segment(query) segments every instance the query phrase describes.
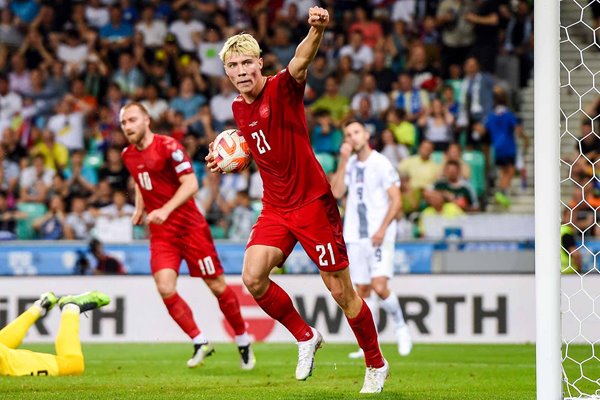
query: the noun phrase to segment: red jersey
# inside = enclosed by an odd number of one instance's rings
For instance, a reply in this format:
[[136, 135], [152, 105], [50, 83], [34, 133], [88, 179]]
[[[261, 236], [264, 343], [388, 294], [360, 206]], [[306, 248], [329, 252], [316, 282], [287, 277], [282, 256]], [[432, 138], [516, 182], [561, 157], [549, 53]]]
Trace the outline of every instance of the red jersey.
[[[161, 207], [174, 196], [180, 185], [179, 176], [187, 174], [194, 173], [191, 161], [181, 144], [171, 137], [155, 134], [152, 142], [149, 147], [140, 151], [134, 145], [130, 145], [122, 151], [122, 157], [123, 161], [139, 188], [144, 202], [145, 208], [148, 213]], [[162, 225], [149, 224], [151, 235], [175, 234], [179, 235], [207, 224], [191, 197], [183, 204], [173, 211]]]
[[232, 107], [235, 120], [247, 143], [257, 164], [264, 186], [263, 203], [284, 211], [298, 208], [327, 193], [330, 189], [325, 173], [317, 160], [311, 145], [306, 123], [303, 99], [305, 83], [298, 83], [286, 69], [273, 76], [268, 77], [265, 86], [257, 98], [249, 105], [240, 95], [234, 100]]

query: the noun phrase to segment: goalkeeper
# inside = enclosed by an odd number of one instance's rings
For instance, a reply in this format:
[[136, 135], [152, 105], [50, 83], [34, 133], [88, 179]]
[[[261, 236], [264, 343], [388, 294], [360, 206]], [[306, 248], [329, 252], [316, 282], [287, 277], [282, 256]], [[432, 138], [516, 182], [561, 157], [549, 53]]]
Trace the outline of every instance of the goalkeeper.
[[[84, 362], [79, 335], [80, 313], [98, 308], [107, 305], [110, 301], [107, 295], [96, 291], [73, 296], [65, 296], [58, 299], [51, 291], [41, 295], [39, 300], [35, 301], [33, 305], [0, 331], [0, 376], [50, 376], [81, 375], [84, 370]], [[41, 317], [45, 315], [58, 303], [62, 312], [60, 325], [55, 343], [56, 355], [31, 351], [17, 348], [21, 343], [29, 328]]]

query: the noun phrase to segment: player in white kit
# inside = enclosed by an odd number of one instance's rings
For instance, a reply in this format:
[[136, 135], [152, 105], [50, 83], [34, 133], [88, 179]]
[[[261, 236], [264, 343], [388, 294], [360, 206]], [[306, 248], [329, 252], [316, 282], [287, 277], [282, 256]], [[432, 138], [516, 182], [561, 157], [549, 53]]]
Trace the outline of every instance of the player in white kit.
[[[344, 123], [344, 133], [345, 141], [340, 150], [340, 158], [337, 170], [331, 181], [332, 191], [336, 198], [341, 198], [347, 193], [344, 221], [344, 238], [347, 245], [351, 279], [356, 286], [358, 294], [365, 299], [376, 320], [380, 299], [381, 305], [392, 319], [395, 325], [399, 353], [404, 356], [412, 351], [412, 341], [397, 296], [390, 292], [387, 281], [393, 277], [394, 244], [396, 235], [396, 218], [401, 208], [400, 180], [398, 173], [387, 158], [369, 147], [369, 132], [361, 122], [354, 120]], [[362, 357], [361, 349], [349, 355], [352, 359]]]

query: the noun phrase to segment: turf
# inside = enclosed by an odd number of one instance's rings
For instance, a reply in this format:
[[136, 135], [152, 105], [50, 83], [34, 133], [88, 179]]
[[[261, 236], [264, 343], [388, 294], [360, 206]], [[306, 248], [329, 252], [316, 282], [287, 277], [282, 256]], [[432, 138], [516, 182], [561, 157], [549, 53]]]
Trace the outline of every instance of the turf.
[[[184, 365], [191, 352], [191, 344], [85, 344], [86, 372], [81, 377], [41, 377], [0, 378], [0, 399], [7, 399], [261, 399], [339, 399], [358, 398], [364, 375], [364, 366], [361, 360], [349, 360], [346, 353], [356, 349], [353, 345], [327, 344], [317, 353], [316, 368], [312, 377], [305, 382], [294, 381], [294, 372], [297, 352], [295, 344], [256, 344], [257, 367], [252, 371], [240, 371], [237, 350], [233, 344], [218, 344], [216, 354], [210, 357], [203, 366], [190, 370]], [[391, 366], [391, 375], [382, 394], [377, 398], [406, 400], [535, 399], [535, 347], [530, 345], [429, 345], [415, 345], [410, 357], [399, 357], [393, 345], [384, 345], [383, 349]], [[41, 351], [54, 352], [51, 345], [32, 345], [25, 348]]]

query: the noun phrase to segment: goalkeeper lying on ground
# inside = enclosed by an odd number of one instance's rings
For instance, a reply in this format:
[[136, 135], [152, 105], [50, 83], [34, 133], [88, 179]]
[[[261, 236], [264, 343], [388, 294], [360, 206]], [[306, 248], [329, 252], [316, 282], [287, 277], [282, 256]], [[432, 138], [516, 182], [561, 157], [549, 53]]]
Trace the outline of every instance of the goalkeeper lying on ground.
[[[73, 296], [64, 296], [59, 299], [51, 292], [43, 294], [33, 305], [0, 331], [0, 376], [11, 376], [46, 375], [50, 376], [79, 375], [84, 372], [84, 362], [79, 335], [80, 313], [98, 308], [107, 305], [110, 301], [107, 295], [96, 291]], [[21, 343], [29, 328], [40, 318], [53, 308], [58, 303], [62, 312], [60, 325], [55, 343], [56, 355], [31, 351], [17, 348]]]

